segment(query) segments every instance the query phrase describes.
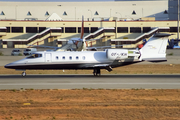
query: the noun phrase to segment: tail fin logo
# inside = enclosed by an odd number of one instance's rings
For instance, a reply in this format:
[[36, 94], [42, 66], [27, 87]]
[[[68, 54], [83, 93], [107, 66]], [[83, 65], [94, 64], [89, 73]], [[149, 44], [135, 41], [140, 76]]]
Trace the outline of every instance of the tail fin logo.
[[152, 45], [147, 46], [151, 49], [156, 49], [158, 48]]

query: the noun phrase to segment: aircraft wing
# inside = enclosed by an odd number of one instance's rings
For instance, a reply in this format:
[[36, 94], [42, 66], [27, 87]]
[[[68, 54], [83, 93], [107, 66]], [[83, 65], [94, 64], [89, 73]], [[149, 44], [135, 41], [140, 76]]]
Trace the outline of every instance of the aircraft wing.
[[47, 48], [51, 48], [55, 50], [56, 51], [67, 51], [68, 49], [72, 49], [72, 44], [67, 44], [61, 47], [49, 46], [33, 45], [29, 45], [29, 47], [36, 47]]
[[67, 51], [68, 49], [72, 49], [72, 44], [67, 44], [63, 46], [58, 48], [56, 51]]
[[120, 47], [129, 45], [131, 44], [127, 44], [123, 45], [116, 45], [108, 46], [104, 46], [92, 47], [87, 47], [87, 49], [102, 49], [115, 47]]
[[51, 46], [47, 46], [37, 45], [27, 45], [30, 47], [34, 47], [47, 48], [51, 48], [55, 50], [59, 49], [60, 47]]

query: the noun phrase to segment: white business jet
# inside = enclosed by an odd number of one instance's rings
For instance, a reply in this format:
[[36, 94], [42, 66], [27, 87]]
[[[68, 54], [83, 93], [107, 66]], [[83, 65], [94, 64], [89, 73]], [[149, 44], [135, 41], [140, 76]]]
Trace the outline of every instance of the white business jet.
[[36, 52], [32, 54], [32, 55], [18, 61], [13, 62], [9, 64], [5, 65], [5, 68], [15, 69], [17, 70], [21, 70], [23, 71], [22, 76], [26, 76], [25, 70], [26, 72], [27, 68], [29, 70], [35, 70], [42, 69], [40, 70], [53, 69], [58, 69], [56, 70], [65, 69], [90, 69], [94, 70], [93, 75], [97, 76], [101, 74], [100, 70], [105, 69], [112, 72], [112, 68], [118, 67], [122, 66], [136, 63], [144, 61], [154, 62], [158, 62], [167, 61], [166, 58], [166, 48], [169, 34], [162, 34], [158, 33], [149, 39], [149, 40], [140, 50], [134, 49], [136, 50], [120, 49], [107, 49], [104, 51], [50, 51]]

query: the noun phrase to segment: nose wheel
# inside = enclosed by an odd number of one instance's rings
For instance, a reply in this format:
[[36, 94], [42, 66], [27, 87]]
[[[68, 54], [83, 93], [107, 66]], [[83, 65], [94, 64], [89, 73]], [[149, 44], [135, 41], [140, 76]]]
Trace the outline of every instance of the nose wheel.
[[26, 72], [24, 70], [24, 73], [23, 71], [21, 75], [24, 77], [26, 76]]
[[93, 74], [95, 76], [100, 76], [101, 74], [101, 73], [100, 69], [94, 69]]

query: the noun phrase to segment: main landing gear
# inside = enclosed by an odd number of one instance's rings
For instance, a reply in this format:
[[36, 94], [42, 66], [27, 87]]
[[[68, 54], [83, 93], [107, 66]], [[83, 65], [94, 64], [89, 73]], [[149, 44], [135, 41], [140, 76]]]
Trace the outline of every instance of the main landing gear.
[[26, 76], [26, 72], [24, 70], [21, 75], [24, 77]]
[[95, 69], [94, 68], [93, 75], [96, 76], [100, 76], [101, 74], [101, 72], [99, 68]]

